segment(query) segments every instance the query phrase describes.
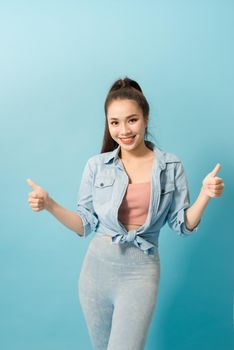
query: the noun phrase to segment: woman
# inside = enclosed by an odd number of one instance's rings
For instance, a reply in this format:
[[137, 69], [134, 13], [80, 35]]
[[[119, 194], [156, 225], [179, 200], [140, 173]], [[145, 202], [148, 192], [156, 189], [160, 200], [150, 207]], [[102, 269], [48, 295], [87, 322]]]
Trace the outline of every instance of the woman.
[[83, 173], [79, 192], [77, 209], [75, 213], [62, 207], [53, 200], [44, 189], [28, 179], [28, 184], [34, 189], [29, 195], [29, 204], [34, 211], [46, 209], [62, 223], [82, 237], [97, 232], [90, 242], [83, 264], [79, 280], [79, 296], [94, 350], [143, 350], [147, 334], [156, 304], [160, 275], [160, 260], [158, 250], [158, 239], [160, 230], [167, 221], [172, 229], [185, 237], [197, 231], [204, 210], [210, 199], [221, 195], [224, 188], [223, 180], [216, 176], [221, 167], [219, 163], [203, 180], [201, 190], [194, 204], [190, 207], [188, 184], [182, 163], [176, 155], [163, 151], [147, 140], [148, 135], [149, 105], [138, 83], [126, 77], [115, 82], [110, 89], [105, 102], [106, 125], [101, 153], [93, 156], [88, 160]]

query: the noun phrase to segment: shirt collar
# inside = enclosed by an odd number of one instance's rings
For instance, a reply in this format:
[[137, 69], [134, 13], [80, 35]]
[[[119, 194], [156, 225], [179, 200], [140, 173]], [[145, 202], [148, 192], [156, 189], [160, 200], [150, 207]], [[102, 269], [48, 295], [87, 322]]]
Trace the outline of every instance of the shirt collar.
[[[159, 148], [152, 142], [153, 150], [155, 154], [155, 156], [158, 162], [159, 166], [162, 170], [166, 168], [166, 163], [171, 162], [170, 158], [168, 158], [166, 152], [165, 152]], [[118, 160], [118, 156], [120, 149], [120, 145], [118, 145], [118, 147], [112, 151], [108, 152], [105, 154], [104, 155], [104, 163], [106, 163], [106, 164], [113, 160], [114, 164], [115, 162], [115, 165]]]

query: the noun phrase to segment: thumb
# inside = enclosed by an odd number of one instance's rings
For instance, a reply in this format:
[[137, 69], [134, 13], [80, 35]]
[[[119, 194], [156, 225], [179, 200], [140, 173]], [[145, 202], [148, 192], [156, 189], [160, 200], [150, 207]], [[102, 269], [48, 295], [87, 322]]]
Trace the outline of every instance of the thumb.
[[221, 168], [221, 164], [219, 163], [217, 163], [217, 164], [213, 170], [211, 171], [210, 175], [214, 177], [215, 177], [218, 172], [219, 172]]
[[39, 186], [30, 179], [27, 179], [27, 181], [28, 185], [32, 187], [33, 191], [34, 190]]

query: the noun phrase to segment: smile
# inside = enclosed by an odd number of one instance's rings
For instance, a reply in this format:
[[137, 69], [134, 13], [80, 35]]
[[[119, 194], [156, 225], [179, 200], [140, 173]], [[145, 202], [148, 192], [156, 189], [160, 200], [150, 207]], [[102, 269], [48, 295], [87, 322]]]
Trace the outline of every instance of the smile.
[[131, 144], [133, 142], [136, 135], [134, 135], [134, 136], [126, 138], [120, 138], [121, 142], [125, 144]]

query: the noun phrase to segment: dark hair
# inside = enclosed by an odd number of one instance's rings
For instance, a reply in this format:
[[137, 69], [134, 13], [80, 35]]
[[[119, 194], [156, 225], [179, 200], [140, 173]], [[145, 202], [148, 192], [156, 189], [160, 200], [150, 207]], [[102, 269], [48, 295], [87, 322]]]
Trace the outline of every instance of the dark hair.
[[[110, 104], [113, 100], [122, 99], [128, 99], [136, 101], [141, 110], [142, 110], [143, 116], [146, 120], [149, 116], [149, 112], [150, 110], [149, 105], [145, 97], [139, 84], [135, 81], [126, 77], [123, 79], [117, 79], [111, 87], [107, 95], [104, 106], [105, 114], [105, 127], [102, 148], [101, 153], [112, 151], [118, 147], [118, 143], [111, 137], [108, 126], [107, 113], [108, 108]], [[153, 150], [153, 143], [147, 140], [149, 132], [147, 126], [145, 132], [145, 143], [147, 147]]]

